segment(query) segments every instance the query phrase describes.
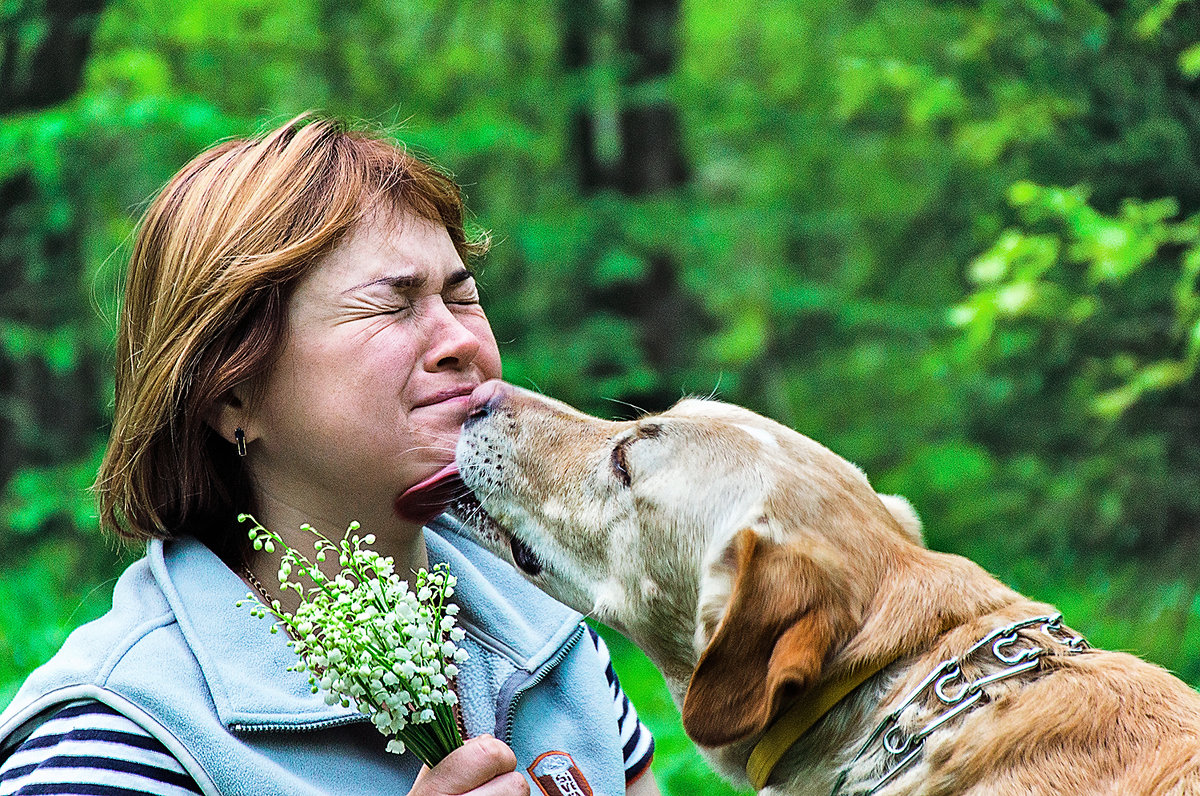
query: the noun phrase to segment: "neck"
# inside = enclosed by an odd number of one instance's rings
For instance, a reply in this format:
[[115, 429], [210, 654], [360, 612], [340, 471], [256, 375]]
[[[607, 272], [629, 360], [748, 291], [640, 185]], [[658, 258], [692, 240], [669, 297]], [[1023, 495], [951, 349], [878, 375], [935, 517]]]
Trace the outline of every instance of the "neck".
[[[278, 535], [291, 548], [312, 559], [314, 536], [311, 532], [300, 527], [306, 523], [336, 543], [342, 538], [352, 519], [335, 519], [314, 515], [287, 504], [261, 498], [256, 518], [262, 525]], [[393, 516], [389, 521], [376, 520], [369, 527], [366, 519], [361, 521], [360, 535], [373, 534], [377, 537], [371, 548], [380, 554], [392, 558], [397, 572], [403, 577], [405, 573], [428, 567], [428, 557], [421, 526], [403, 522]], [[278, 573], [282, 552], [248, 549], [245, 560], [245, 572], [238, 572], [254, 590], [255, 594], [265, 599], [279, 599], [284, 610], [294, 612], [299, 604], [299, 597], [294, 591], [280, 592]], [[332, 578], [341, 570], [336, 558], [331, 557], [318, 564], [325, 575]]]
[[[805, 784], [795, 792], [827, 794], [837, 773], [837, 761], [846, 750], [859, 747], [874, 725], [878, 711], [897, 686], [896, 675], [907, 671], [909, 658], [929, 654], [944, 634], [1020, 600], [1019, 596], [966, 559], [920, 549], [892, 567], [868, 606], [859, 630], [830, 660], [830, 676], [800, 697], [808, 707], [794, 706], [804, 720], [789, 726], [780, 722], [791, 709], [786, 710], [760, 735], [721, 749], [710, 750], [716, 763], [731, 774], [745, 771], [753, 749], [772, 732], [777, 732], [775, 763], [786, 769], [788, 782]], [[765, 783], [771, 770], [757, 776]]]
[[[893, 569], [887, 579], [888, 587], [877, 591], [858, 633], [835, 658], [841, 672], [804, 697], [804, 702], [822, 703], [811, 712], [797, 708], [812, 731], [785, 722], [788, 710], [763, 735], [764, 739], [775, 732], [777, 746], [791, 739], [772, 762], [777, 763], [790, 746], [786, 761], [811, 761], [804, 765], [805, 776], [823, 780], [836, 774], [834, 751], [860, 746], [874, 727], [880, 711], [909, 675], [911, 661], [931, 657], [935, 663], [971, 644], [976, 634], [975, 627], [983, 618], [1020, 609], [1025, 600], [971, 562], [961, 557], [920, 549], [904, 564]], [[748, 776], [759, 776], [764, 784], [771, 771], [753, 772], [747, 767]], [[873, 679], [874, 686], [858, 687], [886, 669], [887, 675]], [[831, 721], [817, 723], [828, 714]], [[897, 624], [897, 617], [906, 617], [906, 621]], [[828, 794], [832, 782], [822, 790]]]
[[781, 713], [768, 727], [752, 748], [746, 764], [747, 777], [756, 790], [761, 790], [766, 784], [771, 774], [784, 755], [796, 744], [807, 735], [816, 724], [868, 680], [877, 674], [893, 661], [888, 660], [876, 665], [865, 666], [829, 680], [814, 689]]

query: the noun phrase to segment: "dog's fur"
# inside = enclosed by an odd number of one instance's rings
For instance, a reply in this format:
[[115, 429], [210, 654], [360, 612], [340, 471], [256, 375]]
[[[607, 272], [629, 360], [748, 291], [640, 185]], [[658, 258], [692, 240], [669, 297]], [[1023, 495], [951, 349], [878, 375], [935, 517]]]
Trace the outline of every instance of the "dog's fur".
[[[528, 546], [544, 568], [530, 579], [553, 596], [626, 634], [661, 669], [681, 710], [684, 728], [724, 776], [745, 787], [745, 764], [755, 742], [780, 712], [832, 679], [861, 667], [884, 665], [880, 672], [840, 703], [786, 754], [765, 788], [765, 793], [828, 795], [836, 776], [886, 714], [944, 659], [957, 657], [995, 628], [1054, 611], [1015, 592], [966, 559], [925, 549], [914, 510], [900, 497], [878, 495], [858, 469], [818, 443], [745, 409], [714, 401], [684, 400], [665, 413], [622, 422], [602, 421], [520, 388], [502, 385], [472, 412], [457, 447], [460, 472], [494, 522], [475, 522], [480, 540], [499, 555], [510, 556], [510, 534]], [[1200, 792], [1200, 695], [1165, 671], [1128, 654], [1093, 650], [1070, 653], [1059, 640], [1034, 630], [1027, 640], [1049, 650], [1035, 671], [988, 686], [985, 703], [932, 733], [918, 762], [889, 784], [880, 794], [1176, 794]], [[880, 775], [882, 760], [868, 754], [852, 766], [845, 792]], [[939, 711], [920, 703], [904, 714], [907, 726], [920, 726]]]

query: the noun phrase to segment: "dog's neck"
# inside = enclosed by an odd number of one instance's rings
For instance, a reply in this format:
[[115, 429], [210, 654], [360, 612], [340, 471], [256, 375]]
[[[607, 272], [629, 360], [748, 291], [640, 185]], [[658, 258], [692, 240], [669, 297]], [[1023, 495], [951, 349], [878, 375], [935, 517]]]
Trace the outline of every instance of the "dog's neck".
[[[638, 618], [638, 623], [629, 626], [613, 624], [649, 657], [663, 675], [677, 707], [682, 707], [682, 699], [699, 658], [695, 627], [699, 594], [698, 585], [692, 580], [677, 577], [673, 582], [656, 584], [651, 588], [638, 591], [629, 588], [625, 594], [636, 594], [639, 600], [636, 607], [629, 612]], [[655, 578], [665, 578], [673, 575], [669, 567], [666, 572], [653, 573]], [[597, 612], [596, 617], [602, 621], [612, 621]]]
[[[847, 751], [858, 747], [877, 722], [877, 715], [903, 684], [913, 662], [929, 654], [939, 639], [955, 628], [966, 626], [1002, 608], [1027, 601], [968, 560], [955, 556], [922, 550], [883, 580], [891, 586], [878, 592], [864, 614], [862, 630], [829, 656], [827, 675], [785, 707], [837, 697], [813, 719], [810, 729], [779, 756], [776, 778], [789, 781], [789, 793], [829, 793]], [[770, 729], [725, 747], [704, 750], [715, 766], [734, 782], [747, 783], [746, 767], [755, 746]], [[680, 654], [673, 660], [656, 659], [677, 705], [682, 706], [691, 672], [699, 657], [694, 645], [688, 657]], [[896, 625], [895, 616], [915, 617], [911, 623]], [[967, 591], [955, 585], [970, 581], [976, 588]], [[855, 682], [853, 673], [869, 675]]]
[[825, 681], [795, 702], [774, 719], [751, 749], [746, 765], [747, 777], [756, 790], [761, 790], [784, 755], [796, 744], [802, 741], [812, 728], [860, 687], [895, 661], [889, 660], [873, 666], [868, 666]]

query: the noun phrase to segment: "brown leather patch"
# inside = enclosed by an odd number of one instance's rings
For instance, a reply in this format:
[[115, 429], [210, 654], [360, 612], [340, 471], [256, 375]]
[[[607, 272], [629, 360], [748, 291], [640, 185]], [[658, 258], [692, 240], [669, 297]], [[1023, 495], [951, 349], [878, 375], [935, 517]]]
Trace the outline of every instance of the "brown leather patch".
[[558, 751], [549, 751], [539, 756], [527, 769], [531, 776], [545, 796], [593, 796], [593, 792], [589, 784], [569, 754]]

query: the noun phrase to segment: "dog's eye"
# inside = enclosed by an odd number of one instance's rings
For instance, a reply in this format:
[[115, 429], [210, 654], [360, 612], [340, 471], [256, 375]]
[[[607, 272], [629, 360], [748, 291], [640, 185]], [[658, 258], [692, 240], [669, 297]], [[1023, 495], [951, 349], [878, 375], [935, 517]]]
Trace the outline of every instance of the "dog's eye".
[[611, 466], [619, 481], [626, 487], [630, 486], [631, 482], [631, 478], [627, 466], [625, 454], [625, 439], [616, 445], [611, 453], [610, 460]]

